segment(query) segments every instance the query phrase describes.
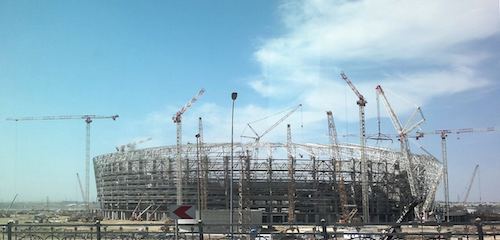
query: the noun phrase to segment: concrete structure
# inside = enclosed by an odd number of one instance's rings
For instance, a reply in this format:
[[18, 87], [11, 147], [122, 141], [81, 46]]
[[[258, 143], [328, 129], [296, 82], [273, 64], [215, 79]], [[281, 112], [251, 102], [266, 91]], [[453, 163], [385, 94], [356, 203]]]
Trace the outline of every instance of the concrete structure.
[[[239, 213], [238, 222], [247, 223], [244, 210], [263, 210], [262, 221], [268, 225], [288, 222], [289, 213], [294, 213], [294, 223], [318, 223], [323, 218], [330, 222], [338, 222], [342, 214], [341, 207], [346, 207], [353, 215], [353, 220], [361, 221], [362, 212], [360, 157], [361, 153], [359, 145], [344, 144], [335, 146], [326, 144], [271, 143], [247, 144], [235, 143], [234, 171], [234, 201], [235, 211]], [[230, 143], [220, 144], [188, 144], [182, 146], [182, 176], [177, 175], [176, 146], [149, 148], [101, 155], [93, 158], [96, 180], [98, 201], [105, 217], [117, 219], [139, 219], [150, 220], [167, 218], [170, 206], [176, 205], [177, 197], [176, 181], [180, 177], [182, 181], [182, 198], [184, 204], [197, 205], [199, 209], [229, 209]], [[401, 153], [382, 148], [364, 147], [368, 166], [370, 222], [375, 223], [395, 222], [399, 217], [404, 208], [416, 199], [412, 197], [406, 171], [408, 167]], [[413, 163], [419, 171], [413, 174], [417, 179], [415, 188], [421, 193], [419, 211], [424, 211], [429, 209], [434, 199], [436, 188], [442, 175], [442, 165], [430, 155], [412, 155]], [[342, 195], [347, 197], [347, 204], [340, 205]], [[332, 151], [340, 153], [341, 157], [332, 155]], [[292, 163], [294, 171], [289, 170]]]

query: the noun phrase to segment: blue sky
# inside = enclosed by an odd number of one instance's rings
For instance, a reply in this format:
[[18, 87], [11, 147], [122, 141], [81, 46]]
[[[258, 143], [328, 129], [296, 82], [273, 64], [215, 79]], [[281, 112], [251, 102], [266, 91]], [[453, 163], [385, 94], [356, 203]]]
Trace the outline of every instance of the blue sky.
[[[304, 107], [289, 118], [297, 142], [327, 143], [325, 110], [333, 110], [339, 133], [357, 133], [357, 108], [354, 94], [339, 77], [339, 71], [345, 71], [367, 99], [368, 132], [376, 132], [376, 115], [375, 86], [381, 83], [400, 118], [405, 120], [417, 104], [421, 106], [428, 121], [422, 126], [423, 130], [500, 126], [499, 81], [500, 72], [499, 43], [499, 9], [497, 0], [398, 1], [394, 0], [366, 1], [314, 1], [0, 1], [0, 117], [84, 114], [121, 115], [117, 121], [97, 120], [92, 124], [92, 156], [114, 151], [115, 146], [150, 137], [154, 138], [142, 146], [157, 146], [175, 143], [175, 127], [170, 117], [203, 86], [206, 94], [184, 115], [184, 142], [195, 142], [198, 115], [204, 117], [206, 141], [225, 142], [230, 141], [230, 92], [239, 91], [235, 119], [236, 135], [247, 134], [246, 123], [302, 103]], [[75, 172], [83, 176], [85, 129], [83, 120], [64, 121], [0, 122], [0, 160], [2, 172], [0, 176], [0, 201], [9, 201], [18, 192], [21, 200], [80, 200]], [[500, 168], [499, 155], [500, 137], [498, 133], [451, 136], [448, 141], [451, 200], [462, 197], [475, 164], [480, 164], [481, 195], [483, 201], [500, 201], [496, 176]], [[440, 159], [440, 140], [438, 136], [429, 136], [419, 142]], [[285, 141], [285, 129], [282, 125], [268, 135], [268, 141]], [[395, 133], [383, 108], [383, 132]], [[478, 184], [472, 190], [470, 200], [479, 201]], [[271, 119], [255, 125], [261, 131], [273, 123]], [[342, 140], [356, 143], [356, 137]]]

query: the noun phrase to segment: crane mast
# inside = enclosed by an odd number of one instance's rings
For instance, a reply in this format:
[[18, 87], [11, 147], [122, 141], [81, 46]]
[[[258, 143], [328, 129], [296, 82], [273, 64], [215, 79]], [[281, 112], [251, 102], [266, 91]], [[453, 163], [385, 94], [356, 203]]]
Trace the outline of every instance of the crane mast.
[[182, 170], [182, 131], [182, 115], [204, 94], [205, 90], [202, 88], [197, 95], [193, 97], [171, 118], [176, 125], [176, 158], [177, 172], [176, 197], [177, 205], [183, 205], [182, 187], [183, 189]]
[[[331, 155], [333, 159], [337, 161], [337, 164], [335, 164], [337, 169], [341, 169], [340, 155], [338, 147], [338, 142], [336, 129], [334, 121], [332, 112], [331, 111], [327, 111], [328, 130], [329, 134], [329, 141], [331, 145]], [[341, 175], [339, 174], [336, 179], [340, 179]]]
[[459, 134], [468, 133], [489, 132], [493, 132], [497, 130], [493, 127], [488, 127], [486, 128], [471, 128], [449, 129], [441, 129], [428, 132], [424, 132], [416, 131], [416, 138], [417, 140], [427, 135], [438, 135], [441, 137], [441, 141], [443, 168], [443, 178], [445, 201], [445, 221], [449, 222], [449, 209], [450, 205], [449, 196], [448, 165], [447, 152], [447, 138], [449, 134]]
[[90, 135], [90, 124], [92, 121], [92, 119], [88, 117], [85, 119], [86, 125], [86, 147], [85, 156], [86, 154], [85, 161], [85, 191], [87, 210], [90, 210], [90, 192], [89, 188], [90, 182]]
[[445, 221], [449, 223], [449, 210], [450, 206], [449, 195], [448, 169], [447, 150], [446, 137], [447, 139], [447, 131], [441, 131], [440, 136], [441, 134], [441, 148], [442, 152], [443, 170], [443, 181], [444, 185], [445, 205]]
[[199, 132], [198, 143], [199, 153], [201, 160], [201, 205], [200, 210], [205, 210], [207, 209], [208, 197], [208, 157], [207, 157], [205, 152], [203, 136], [204, 136], [203, 131], [203, 126], [202, 119], [203, 118], [199, 117]]
[[335, 166], [335, 170], [337, 174], [338, 188], [340, 202], [341, 214], [342, 214], [339, 223], [348, 223], [349, 219], [349, 213], [347, 208], [348, 202], [347, 198], [347, 194], [345, 190], [344, 180], [342, 174], [342, 162], [341, 155], [339, 151], [338, 139], [335, 125], [332, 112], [331, 111], [327, 111], [328, 128], [330, 145], [331, 149], [332, 162], [332, 166]]
[[360, 140], [361, 162], [361, 171], [362, 193], [363, 223], [369, 223], [369, 196], [367, 166], [367, 162], [365, 150], [366, 144], [366, 137], [365, 114], [365, 107], [367, 102], [363, 95], [359, 92], [352, 82], [345, 73], [341, 72], [340, 74], [342, 78], [349, 86], [358, 98], [357, 102], [356, 102], [359, 107], [360, 135]]
[[294, 224], [295, 222], [295, 197], [296, 193], [295, 176], [295, 158], [292, 151], [292, 145], [291, 128], [289, 123], [287, 126], [287, 144], [288, 166], [288, 174], [290, 181], [289, 179], [288, 194], [288, 201], [289, 205], [288, 210], [288, 223], [290, 224]]
[[12, 121], [23, 121], [46, 120], [66, 120], [83, 119], [86, 124], [86, 136], [85, 157], [85, 201], [87, 210], [90, 210], [90, 195], [89, 193], [90, 179], [90, 125], [94, 119], [110, 119], [115, 120], [120, 116], [118, 115], [103, 116], [97, 115], [62, 115], [58, 116], [48, 116], [34, 117], [12, 118], [8, 118], [5, 120]]

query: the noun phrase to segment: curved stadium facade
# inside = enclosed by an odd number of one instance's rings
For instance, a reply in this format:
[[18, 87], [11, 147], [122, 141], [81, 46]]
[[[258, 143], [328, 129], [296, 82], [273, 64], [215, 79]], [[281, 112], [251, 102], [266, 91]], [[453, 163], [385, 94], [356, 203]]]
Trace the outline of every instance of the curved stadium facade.
[[[184, 204], [195, 205], [202, 209], [229, 209], [229, 185], [233, 184], [233, 205], [236, 211], [261, 210], [263, 223], [286, 223], [291, 217], [295, 223], [318, 223], [320, 219], [325, 219], [329, 222], [337, 222], [346, 210], [355, 214], [354, 219], [361, 217], [362, 209], [360, 158], [361, 153], [359, 145], [296, 144], [260, 143], [257, 149], [254, 144], [234, 144], [233, 183], [230, 182], [231, 145], [227, 143], [198, 145], [192, 144], [183, 145], [180, 164], [183, 173], [178, 174], [177, 146], [167, 146], [111, 153], [98, 156], [93, 159], [96, 179], [98, 201], [105, 217], [116, 219], [140, 218], [146, 220], [157, 220], [166, 218], [170, 206], [177, 205], [178, 177], [182, 179], [181, 197]], [[441, 164], [430, 155], [411, 155], [415, 170], [415, 189], [419, 190], [419, 196], [412, 196], [406, 170], [408, 168], [407, 159], [399, 152], [382, 148], [366, 147], [366, 155], [368, 162], [369, 208], [370, 223], [383, 223], [396, 221], [406, 207], [417, 198], [421, 200], [423, 209], [428, 210], [433, 201], [442, 170]]]

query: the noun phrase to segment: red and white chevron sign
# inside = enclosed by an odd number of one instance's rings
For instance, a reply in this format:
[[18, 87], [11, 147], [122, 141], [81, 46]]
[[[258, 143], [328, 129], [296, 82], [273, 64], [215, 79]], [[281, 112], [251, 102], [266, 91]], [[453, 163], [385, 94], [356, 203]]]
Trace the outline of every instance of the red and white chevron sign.
[[171, 217], [173, 219], [193, 219], [195, 218], [196, 210], [194, 206], [192, 205], [179, 205], [181, 206], [176, 206], [172, 208]]

